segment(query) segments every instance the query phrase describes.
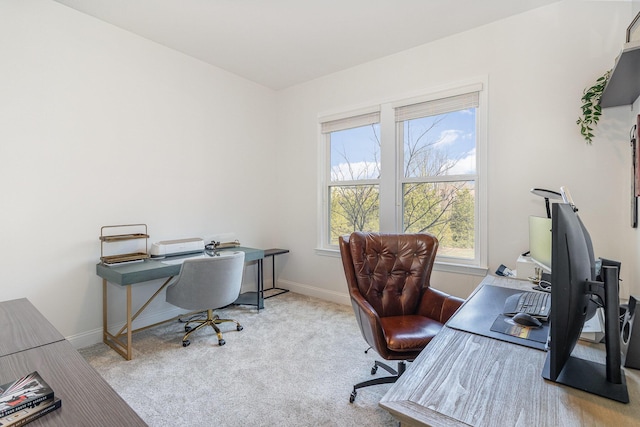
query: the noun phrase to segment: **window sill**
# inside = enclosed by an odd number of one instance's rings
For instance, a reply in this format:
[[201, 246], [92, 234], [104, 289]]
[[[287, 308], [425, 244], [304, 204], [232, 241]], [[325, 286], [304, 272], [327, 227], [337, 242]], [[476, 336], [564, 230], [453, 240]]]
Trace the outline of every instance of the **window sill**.
[[488, 271], [488, 268], [479, 266], [471, 265], [458, 264], [443, 262], [436, 261], [433, 270], [438, 271], [460, 274], [479, 276], [483, 277], [487, 275]]
[[[478, 276], [482, 277], [487, 276], [488, 268], [484, 267], [436, 261], [434, 265], [434, 271], [439, 271], [451, 273]], [[340, 258], [340, 250], [315, 248], [316, 255]]]

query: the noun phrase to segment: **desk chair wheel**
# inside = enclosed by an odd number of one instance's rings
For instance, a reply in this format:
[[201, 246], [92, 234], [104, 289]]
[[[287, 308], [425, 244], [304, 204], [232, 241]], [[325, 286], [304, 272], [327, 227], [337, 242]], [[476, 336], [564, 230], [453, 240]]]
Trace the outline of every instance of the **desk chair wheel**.
[[190, 345], [190, 341], [188, 340], [183, 340], [182, 344], [184, 348], [185, 347], [186, 347]]
[[243, 330], [243, 326], [238, 324], [237, 327], [237, 331], [241, 331]]
[[377, 372], [378, 366], [376, 365], [374, 365], [371, 370], [371, 375], [375, 375]]
[[354, 392], [353, 390], [350, 396], [349, 401], [351, 403], [353, 403], [354, 402], [357, 394], [357, 392], [355, 389]]
[[219, 345], [220, 346], [226, 345], [224, 344], [226, 343], [224, 339], [219, 339], [218, 343]]

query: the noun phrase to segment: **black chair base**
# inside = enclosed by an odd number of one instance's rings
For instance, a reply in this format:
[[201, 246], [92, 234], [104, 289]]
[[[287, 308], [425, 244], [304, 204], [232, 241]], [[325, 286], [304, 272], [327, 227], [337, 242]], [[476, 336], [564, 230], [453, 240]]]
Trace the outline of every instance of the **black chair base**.
[[406, 369], [406, 365], [405, 361], [399, 361], [397, 371], [384, 363], [379, 361], [375, 361], [375, 363], [371, 370], [372, 375], [376, 374], [379, 367], [381, 367], [385, 370], [391, 374], [391, 376], [382, 377], [373, 379], [359, 383], [355, 385], [349, 399], [350, 403], [353, 403], [357, 394], [357, 389], [358, 389], [374, 385], [384, 384], [395, 383], [400, 376], [404, 373]]

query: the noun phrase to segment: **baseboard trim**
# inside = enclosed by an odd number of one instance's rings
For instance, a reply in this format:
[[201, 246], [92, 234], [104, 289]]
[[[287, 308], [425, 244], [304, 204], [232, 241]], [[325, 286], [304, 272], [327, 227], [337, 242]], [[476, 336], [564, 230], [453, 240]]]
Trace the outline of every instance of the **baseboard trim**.
[[[277, 283], [279, 287], [286, 289], [299, 294], [313, 297], [347, 306], [351, 305], [350, 298], [348, 294], [320, 288], [295, 282], [280, 279]], [[79, 333], [65, 338], [70, 342], [75, 349], [84, 348], [102, 342], [103, 335], [102, 327], [95, 329]], [[140, 328], [170, 319], [182, 314], [186, 311], [178, 308], [174, 308], [144, 315], [137, 319], [134, 325], [134, 329]], [[113, 324], [109, 326], [109, 331], [117, 331], [124, 326], [124, 322], [119, 324]], [[270, 284], [265, 283], [265, 288], [268, 289]]]
[[[188, 311], [176, 307], [153, 313], [148, 313], [140, 317], [134, 322], [133, 329], [141, 328], [171, 319]], [[74, 348], [78, 349], [90, 346], [103, 341], [103, 332], [102, 327], [95, 329], [70, 336], [65, 338], [70, 342]], [[119, 324], [112, 324], [108, 327], [110, 332], [115, 333], [126, 324], [123, 322]]]
[[75, 349], [79, 349], [87, 347], [93, 345], [102, 341], [102, 328], [98, 328], [88, 331], [87, 331], [67, 337], [66, 338], [71, 344]]
[[279, 279], [278, 282], [278, 286], [296, 293], [313, 297], [345, 305], [351, 306], [350, 298], [348, 294], [320, 288], [319, 288], [286, 280]]

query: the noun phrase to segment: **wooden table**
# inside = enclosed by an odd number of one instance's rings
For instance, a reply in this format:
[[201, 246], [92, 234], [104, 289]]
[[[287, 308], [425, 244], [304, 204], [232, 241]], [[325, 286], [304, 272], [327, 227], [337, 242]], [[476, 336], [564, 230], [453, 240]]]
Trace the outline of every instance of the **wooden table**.
[[[624, 368], [630, 400], [630, 404], [624, 404], [544, 380], [541, 375], [546, 356], [545, 352], [453, 329], [445, 326], [381, 400], [380, 405], [401, 421], [402, 425], [417, 426], [572, 426], [628, 426], [640, 424], [640, 371]], [[579, 341], [573, 354], [579, 357], [604, 363], [604, 346]], [[532, 288], [528, 282], [491, 276], [487, 276], [479, 286], [487, 284], [526, 289]]]
[[[111, 426], [146, 426], [146, 423], [133, 410], [60, 334], [27, 299], [0, 302], [0, 317], [3, 321], [0, 336], [3, 352], [0, 358], [0, 384], [8, 383], [34, 371], [38, 372], [54, 391], [55, 395], [62, 400], [62, 407], [40, 418], [29, 423], [29, 426], [67, 427], [72, 426], [94, 427]], [[20, 348], [19, 351], [6, 352], [6, 337], [14, 337], [13, 350]]]
[[64, 340], [64, 338], [53, 326], [26, 298], [0, 302], [0, 342], [0, 357], [8, 355], [36, 347]]

